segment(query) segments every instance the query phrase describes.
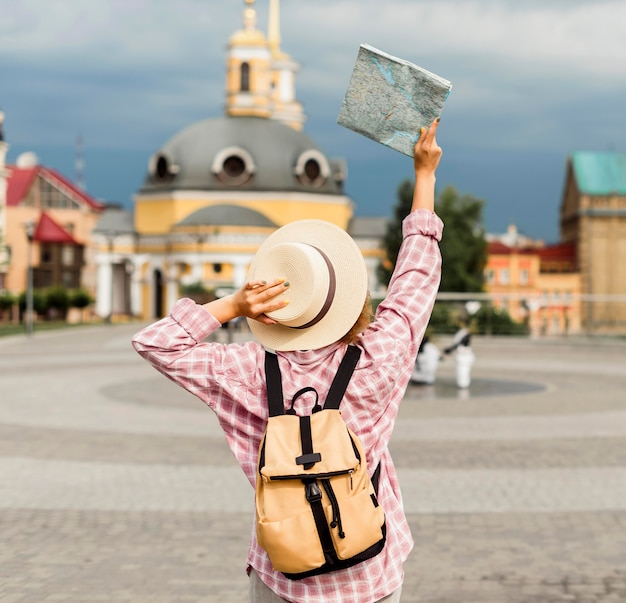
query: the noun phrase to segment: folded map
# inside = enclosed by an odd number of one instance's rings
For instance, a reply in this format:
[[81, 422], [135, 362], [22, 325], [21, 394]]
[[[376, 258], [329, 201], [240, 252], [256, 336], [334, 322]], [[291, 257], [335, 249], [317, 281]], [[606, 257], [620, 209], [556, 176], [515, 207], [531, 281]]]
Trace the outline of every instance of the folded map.
[[451, 82], [414, 64], [390, 55], [366, 44], [361, 44], [350, 80], [336, 123], [411, 157], [422, 126], [427, 127], [440, 115], [452, 86]]

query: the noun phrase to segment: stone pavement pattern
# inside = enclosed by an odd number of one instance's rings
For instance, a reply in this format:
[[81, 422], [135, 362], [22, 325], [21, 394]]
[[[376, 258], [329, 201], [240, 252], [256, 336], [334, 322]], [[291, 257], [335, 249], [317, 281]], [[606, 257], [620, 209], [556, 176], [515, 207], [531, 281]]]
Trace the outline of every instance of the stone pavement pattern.
[[[0, 602], [5, 603], [53, 601], [159, 603], [211, 602], [244, 603], [247, 598], [245, 555], [253, 518], [252, 491], [232, 458], [211, 411], [159, 375], [132, 351], [129, 342], [136, 325], [115, 325], [36, 334], [31, 340], [19, 336], [0, 340]], [[610, 603], [626, 600], [626, 341], [531, 341], [477, 339], [474, 346], [477, 359], [469, 392], [458, 392], [453, 385], [453, 358], [442, 362], [436, 388], [410, 385], [391, 444], [416, 545], [407, 565], [402, 601], [426, 603]]]

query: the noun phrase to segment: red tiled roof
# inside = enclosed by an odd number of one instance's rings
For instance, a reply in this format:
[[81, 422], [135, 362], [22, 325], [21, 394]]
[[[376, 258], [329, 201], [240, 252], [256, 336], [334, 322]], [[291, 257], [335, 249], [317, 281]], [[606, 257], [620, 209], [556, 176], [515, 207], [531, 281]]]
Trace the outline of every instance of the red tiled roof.
[[513, 253], [514, 250], [510, 247], [499, 241], [491, 241], [488, 245], [488, 254], [493, 255], [505, 255]]
[[61, 174], [54, 169], [41, 166], [36, 166], [28, 168], [20, 168], [16, 166], [7, 166], [9, 173], [7, 191], [7, 206], [17, 206], [27, 195], [33, 183], [36, 176], [40, 175], [61, 188], [69, 189], [75, 198], [83, 202], [89, 207], [97, 211], [104, 209], [104, 205], [79, 188]]
[[561, 243], [548, 246], [537, 250], [538, 254], [542, 260], [549, 260], [568, 261], [575, 262], [576, 258], [576, 243], [571, 242], [569, 243]]
[[18, 168], [14, 166], [7, 166], [8, 170], [7, 191], [7, 207], [17, 206], [27, 194], [37, 173], [37, 167], [31, 168]]
[[42, 212], [33, 237], [35, 241], [43, 243], [70, 243], [76, 245], [78, 244], [71, 234], [46, 213]]

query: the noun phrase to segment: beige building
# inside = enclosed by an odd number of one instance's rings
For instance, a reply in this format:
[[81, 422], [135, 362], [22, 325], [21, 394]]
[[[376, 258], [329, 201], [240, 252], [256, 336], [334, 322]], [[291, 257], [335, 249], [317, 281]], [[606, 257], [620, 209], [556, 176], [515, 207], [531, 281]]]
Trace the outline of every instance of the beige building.
[[6, 287], [5, 283], [10, 263], [10, 248], [7, 241], [7, 226], [6, 219], [7, 199], [8, 171], [6, 165], [6, 156], [9, 146], [4, 139], [4, 113], [0, 110], [0, 292]]
[[[29, 262], [33, 269], [33, 284], [35, 288], [46, 288], [57, 285], [70, 289], [85, 288], [94, 296], [96, 286], [94, 265], [90, 245], [91, 233], [105, 207], [57, 171], [39, 164], [34, 153], [25, 153], [19, 156], [15, 165], [7, 165], [4, 158], [8, 146], [0, 137], [0, 289], [4, 289], [17, 296], [26, 290]], [[3, 118], [0, 114], [0, 134]]]
[[581, 275], [577, 269], [575, 245], [566, 243], [546, 246], [542, 244], [538, 245], [526, 240], [523, 246], [511, 246], [496, 240], [489, 243], [488, 252], [488, 259], [485, 271], [486, 290], [495, 307], [506, 310], [515, 321], [527, 324], [530, 334], [534, 336], [576, 334], [581, 332]]
[[565, 183], [560, 214], [561, 241], [576, 245], [577, 263], [580, 269], [582, 292], [582, 320], [585, 331], [595, 333], [626, 333], [626, 155], [608, 152], [575, 152], [568, 160]]
[[517, 237], [514, 228], [490, 245], [488, 262], [485, 273], [486, 289], [500, 307], [506, 307], [514, 319], [527, 321], [533, 333], [554, 334], [582, 332], [592, 334], [626, 334], [626, 155], [610, 152], [581, 152], [575, 152], [568, 158], [560, 212], [560, 244], [548, 246]]

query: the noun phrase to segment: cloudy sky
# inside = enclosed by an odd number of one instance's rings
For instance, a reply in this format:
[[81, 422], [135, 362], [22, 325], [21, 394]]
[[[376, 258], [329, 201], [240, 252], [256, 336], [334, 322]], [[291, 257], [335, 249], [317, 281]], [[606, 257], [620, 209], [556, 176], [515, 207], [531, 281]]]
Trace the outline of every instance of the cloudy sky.
[[[282, 49], [301, 64], [296, 91], [308, 117], [304, 130], [332, 157], [345, 157], [349, 167], [347, 187], [360, 215], [391, 215], [399, 182], [412, 176], [411, 159], [336, 125], [336, 118], [360, 43], [366, 43], [413, 62], [452, 81], [453, 89], [442, 114], [439, 139], [445, 153], [438, 175], [438, 188], [448, 184], [485, 201], [485, 223], [490, 232], [502, 232], [511, 222], [528, 235], [552, 241], [558, 240], [558, 215], [568, 154], [578, 150], [626, 152], [626, 0], [281, 0]], [[133, 193], [140, 187], [150, 155], [182, 128], [204, 118], [222, 116], [224, 100], [224, 65], [227, 40], [241, 26], [244, 0], [0, 0], [0, 107], [5, 113], [5, 136], [10, 145], [9, 162], [25, 151], [34, 151], [43, 163], [73, 177], [76, 138], [83, 136], [86, 186], [95, 197], [131, 206]], [[256, 0], [259, 28], [267, 30], [268, 0]]]

